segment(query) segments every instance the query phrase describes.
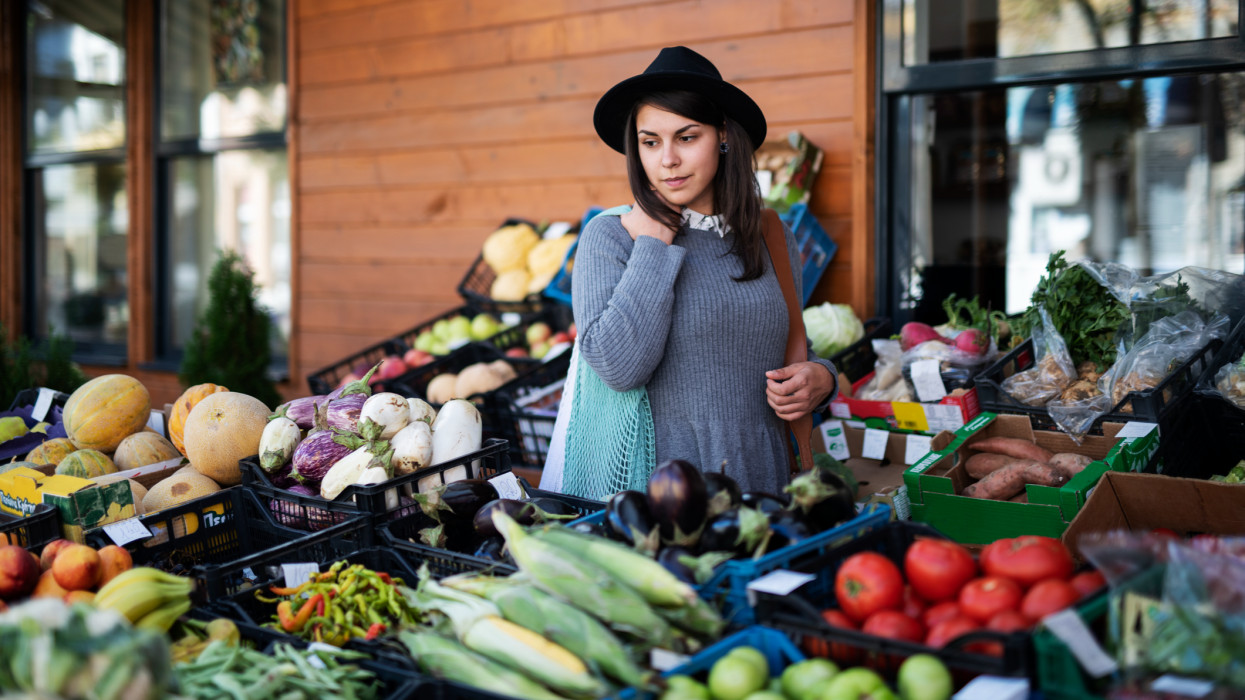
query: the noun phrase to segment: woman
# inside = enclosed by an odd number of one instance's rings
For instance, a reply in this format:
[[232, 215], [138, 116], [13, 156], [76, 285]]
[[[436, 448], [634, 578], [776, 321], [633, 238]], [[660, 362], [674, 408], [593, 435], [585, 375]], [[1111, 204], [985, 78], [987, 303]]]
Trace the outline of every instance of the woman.
[[[615, 393], [644, 389], [651, 414], [656, 464], [671, 458], [685, 459], [705, 470], [723, 470], [746, 490], [778, 491], [789, 480], [786, 421], [805, 415], [834, 396], [836, 376], [832, 365], [808, 352], [808, 361], [782, 367], [788, 328], [787, 308], [762, 237], [762, 206], [753, 173], [753, 152], [765, 139], [766, 123], [760, 108], [739, 89], [722, 80], [712, 62], [684, 47], [664, 48], [646, 71], [611, 88], [598, 103], [593, 117], [597, 132], [606, 144], [626, 156], [630, 186], [637, 205], [603, 212], [585, 227], [577, 249], [572, 292], [580, 358]], [[567, 430], [566, 486], [573, 486], [575, 473], [608, 466], [570, 461], [577, 440], [593, 439], [577, 426], [574, 412]], [[797, 290], [801, 289], [799, 256], [792, 234], [786, 231], [787, 251]]]

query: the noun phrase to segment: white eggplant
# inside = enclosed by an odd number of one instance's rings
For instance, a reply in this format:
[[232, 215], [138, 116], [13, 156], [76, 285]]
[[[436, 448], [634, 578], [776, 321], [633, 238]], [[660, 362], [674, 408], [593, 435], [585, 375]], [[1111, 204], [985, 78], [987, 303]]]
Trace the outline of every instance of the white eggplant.
[[[390, 480], [390, 475], [383, 467], [374, 466], [366, 469], [361, 475], [355, 485], [371, 485], [382, 484]], [[399, 494], [397, 488], [391, 488], [386, 490], [385, 494], [386, 508], [391, 511], [396, 510], [399, 505]]]
[[422, 421], [431, 426], [436, 417], [437, 413], [436, 409], [429, 403], [419, 398], [408, 398], [407, 400], [409, 411], [409, 419], [411, 423]]
[[410, 417], [409, 404], [405, 398], [397, 394], [389, 392], [382, 392], [369, 397], [360, 408], [357, 432], [366, 440], [390, 439], [409, 423]]
[[260, 465], [264, 472], [272, 473], [289, 463], [293, 453], [302, 438], [301, 430], [294, 421], [286, 417], [278, 417], [269, 421], [262, 433], [259, 448]]
[[378, 467], [383, 471], [388, 464], [390, 456], [389, 452], [379, 456], [372, 452], [369, 444], [355, 450], [338, 461], [330, 468], [321, 481], [321, 496], [331, 500], [335, 498], [348, 486], [358, 483], [364, 472], [373, 467]]
[[404, 475], [431, 465], [433, 446], [432, 432], [429, 424], [420, 419], [410, 423], [400, 431], [389, 441], [394, 450], [392, 464], [395, 475]]
[[[469, 401], [461, 399], [455, 399], [446, 403], [439, 412], [432, 426], [432, 465], [443, 464], [480, 450], [482, 442], [482, 420], [479, 412], [475, 405]], [[466, 464], [457, 466], [446, 471], [443, 475], [444, 483], [470, 478], [478, 468], [478, 463], [473, 463], [470, 473]], [[420, 492], [424, 492], [424, 485], [421, 479]]]

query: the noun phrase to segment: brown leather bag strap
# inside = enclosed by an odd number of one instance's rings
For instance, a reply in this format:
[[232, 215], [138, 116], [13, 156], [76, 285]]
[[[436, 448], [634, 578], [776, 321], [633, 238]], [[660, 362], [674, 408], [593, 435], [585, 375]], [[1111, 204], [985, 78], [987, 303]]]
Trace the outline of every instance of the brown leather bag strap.
[[[788, 312], [789, 329], [785, 352], [785, 365], [808, 361], [808, 356], [805, 327], [803, 322], [801, 298], [795, 286], [783, 225], [777, 213], [769, 208], [764, 210], [764, 240], [769, 253], [776, 277], [782, 289]], [[812, 418], [809, 414], [788, 423], [795, 437], [799, 455], [799, 469], [806, 471], [813, 467], [813, 457], [811, 448]], [[794, 457], [791, 461], [792, 472], [796, 471]]]

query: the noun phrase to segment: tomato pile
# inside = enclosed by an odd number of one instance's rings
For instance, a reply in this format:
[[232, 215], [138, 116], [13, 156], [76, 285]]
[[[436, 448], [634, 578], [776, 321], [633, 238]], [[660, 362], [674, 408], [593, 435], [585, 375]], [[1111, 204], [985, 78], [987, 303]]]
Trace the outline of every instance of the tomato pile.
[[[861, 552], [846, 558], [836, 574], [834, 591], [839, 606], [822, 611], [821, 616], [830, 626], [858, 630], [867, 634], [940, 648], [962, 635], [982, 629], [1006, 633], [1027, 630], [1047, 615], [1071, 606], [1106, 585], [1099, 572], [1074, 573], [1074, 560], [1065, 546], [1056, 539], [1039, 536], [1023, 536], [999, 540], [983, 548], [979, 561], [964, 547], [949, 540], [918, 538], [904, 553], [902, 568], [878, 552]], [[862, 651], [843, 644], [831, 644], [811, 636], [804, 641], [806, 653], [854, 662]], [[1002, 656], [1001, 644], [981, 642], [967, 646], [971, 652]]]

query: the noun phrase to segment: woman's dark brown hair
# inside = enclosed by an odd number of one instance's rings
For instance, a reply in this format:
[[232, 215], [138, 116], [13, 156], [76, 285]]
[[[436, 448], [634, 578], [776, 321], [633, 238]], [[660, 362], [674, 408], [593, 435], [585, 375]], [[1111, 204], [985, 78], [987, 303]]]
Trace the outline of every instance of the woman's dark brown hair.
[[689, 91], [656, 92], [639, 100], [629, 114], [625, 139], [625, 151], [630, 188], [637, 204], [653, 219], [677, 231], [681, 224], [681, 213], [671, 209], [651, 187], [639, 155], [636, 115], [642, 106], [649, 105], [725, 131], [729, 152], [719, 156], [719, 163], [713, 186], [715, 208], [735, 234], [731, 251], [741, 262], [744, 271], [735, 281], [745, 281], [759, 278], [764, 272], [765, 245], [763, 239], [762, 203], [754, 173], [754, 145], [740, 125], [726, 116], [718, 106], [705, 96]]

